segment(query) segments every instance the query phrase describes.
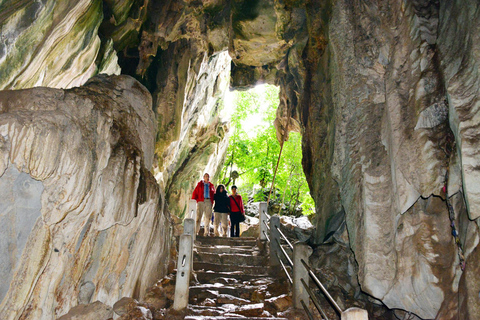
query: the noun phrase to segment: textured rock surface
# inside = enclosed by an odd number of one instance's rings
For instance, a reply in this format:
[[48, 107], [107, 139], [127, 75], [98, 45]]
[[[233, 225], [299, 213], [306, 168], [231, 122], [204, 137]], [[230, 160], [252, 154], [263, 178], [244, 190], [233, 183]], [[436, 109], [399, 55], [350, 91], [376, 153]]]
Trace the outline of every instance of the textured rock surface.
[[480, 215], [480, 155], [479, 151], [480, 141], [480, 132], [479, 128], [480, 120], [480, 98], [479, 94], [480, 86], [480, 37], [479, 33], [480, 25], [477, 21], [480, 16], [480, 4], [475, 1], [462, 2], [458, 1], [445, 1], [440, 4], [438, 46], [442, 57], [441, 62], [445, 78], [444, 80], [449, 102], [449, 122], [456, 138], [462, 169], [462, 185], [470, 219], [477, 219]]
[[[271, 81], [271, 74], [275, 75], [281, 87], [281, 100], [276, 124], [280, 140], [291, 130], [298, 130], [300, 122], [304, 135], [304, 166], [317, 206], [317, 228], [316, 241], [321, 242], [345, 218], [349, 234], [349, 244], [359, 265], [359, 280], [363, 290], [393, 308], [401, 308], [425, 318], [435, 318], [446, 297], [455, 294], [461, 273], [458, 265], [457, 250], [451, 235], [450, 223], [442, 189], [447, 168], [450, 172], [449, 196], [457, 193], [456, 204], [457, 227], [462, 224], [462, 242], [467, 256], [478, 243], [478, 226], [464, 217], [467, 212], [470, 219], [476, 219], [477, 183], [478, 138], [476, 98], [478, 86], [477, 22], [478, 4], [471, 2], [462, 7], [458, 2], [415, 1], [406, 3], [373, 1], [368, 4], [354, 1], [320, 2], [276, 4], [275, 11], [278, 17], [285, 10], [283, 29], [275, 26], [275, 31], [285, 30], [283, 37], [288, 40], [290, 27], [296, 31], [283, 58], [277, 57], [273, 65], [263, 59], [261, 54], [252, 49], [236, 50], [235, 45], [252, 39], [255, 44], [255, 35], [245, 32], [245, 39], [235, 42], [236, 34], [263, 19], [262, 12], [273, 12], [273, 8], [265, 9], [266, 2], [254, 3], [239, 2], [250, 15], [241, 17], [249, 22], [236, 23], [234, 14], [232, 22], [233, 36], [229, 49], [236, 65], [232, 72], [232, 84], [242, 88], [258, 81]], [[451, 145], [451, 137], [455, 137], [457, 149]], [[468, 206], [461, 206], [463, 193]], [[273, 29], [271, 20], [264, 28]]]
[[[181, 216], [194, 184], [204, 170], [214, 172], [221, 159], [227, 129], [217, 116], [221, 109], [221, 93], [226, 86], [226, 75], [231, 72], [231, 86], [242, 89], [260, 82], [276, 83], [282, 88], [276, 124], [279, 140], [287, 138], [289, 130], [301, 130], [303, 134], [303, 164], [317, 208], [315, 242], [342, 237], [358, 265], [349, 281], [357, 277], [361, 287], [351, 285], [348, 290], [362, 290], [392, 308], [399, 308], [398, 315], [412, 313], [423, 318], [453, 319], [458, 316], [471, 319], [480, 318], [476, 307], [478, 292], [472, 279], [478, 260], [480, 202], [479, 151], [479, 3], [473, 0], [354, 1], [242, 1], [109, 1], [35, 2], [3, 1], [0, 10], [1, 35], [0, 66], [2, 88], [18, 88], [36, 85], [65, 86], [82, 83], [99, 69], [115, 70], [115, 50], [123, 72], [138, 77], [153, 94], [153, 108], [158, 120], [151, 128], [158, 128], [154, 151], [143, 146], [147, 169], [153, 161], [156, 175], [167, 192], [168, 205]], [[83, 208], [81, 203], [104, 203], [115, 215], [93, 218], [90, 222], [106, 232], [135, 221], [119, 203], [101, 198], [113, 187], [105, 183], [99, 193], [76, 202], [84, 190], [58, 188], [54, 193], [52, 184], [68, 185], [66, 180], [50, 181], [53, 172], [70, 168], [63, 164], [43, 170], [24, 169], [39, 163], [37, 159], [19, 162], [20, 153], [2, 152], [0, 170], [4, 175], [4, 185], [28, 189], [26, 199], [6, 192], [2, 231], [13, 233], [14, 228], [39, 230], [42, 222], [48, 227], [69, 222], [67, 212]], [[0, 245], [8, 257], [0, 263], [0, 271], [9, 279], [16, 276], [10, 266], [21, 264], [21, 248], [31, 248], [23, 237], [7, 237], [9, 242]], [[442, 188], [447, 168], [449, 172], [448, 192], [455, 211], [455, 223], [467, 262], [466, 272], [462, 274]], [[79, 303], [89, 303], [98, 296], [108, 297], [106, 290], [99, 294], [98, 281], [88, 277], [78, 285]], [[84, 156], [77, 171], [84, 172], [89, 163], [95, 165], [85, 177], [97, 176], [114, 153], [94, 152], [102, 155], [91, 161]], [[16, 129], [8, 138], [20, 141], [14, 145], [3, 135], [3, 151], [37, 141], [25, 130]], [[15, 215], [41, 217], [34, 226], [14, 220]], [[60, 209], [53, 205], [45, 207], [45, 199], [68, 203]], [[85, 138], [82, 145], [87, 150], [96, 150], [97, 146]], [[0, 283], [0, 294], [5, 294], [10, 279]], [[230, 70], [227, 55], [220, 52], [227, 49], [234, 62]], [[76, 112], [90, 110], [91, 103], [85, 103]], [[42, 157], [50, 156], [65, 148], [58, 147]], [[42, 130], [61, 130], [49, 123]], [[124, 203], [131, 203], [132, 196], [125, 193]], [[25, 119], [21, 126], [35, 126]], [[99, 95], [95, 89], [84, 95]], [[103, 182], [84, 177], [82, 181]], [[84, 262], [90, 269], [97, 264]], [[81, 134], [89, 137], [93, 129]], [[80, 177], [72, 168], [71, 176]], [[339, 267], [331, 272], [346, 271]], [[99, 28], [103, 40], [96, 35]], [[153, 138], [143, 143], [153, 144]], [[40, 182], [35, 183], [26, 174]]]
[[[162, 123], [157, 142], [157, 155], [162, 150], [157, 177], [164, 185], [170, 210], [179, 217], [183, 215], [196, 183], [208, 171], [213, 179], [218, 167], [222, 164], [227, 145], [228, 125], [221, 116], [223, 105], [223, 95], [228, 85], [228, 77], [230, 69], [230, 58], [225, 51], [210, 57], [205, 56], [201, 59], [189, 60], [188, 55], [183, 57], [175, 73], [170, 73], [170, 79], [166, 79], [165, 86], [157, 95], [157, 111]], [[171, 83], [178, 83], [178, 88], [172, 88]], [[168, 99], [161, 99], [163, 94]]]
[[7, 0], [0, 3], [0, 75], [0, 89], [18, 89], [36, 86], [44, 86], [62, 88], [67, 88], [81, 85], [94, 75], [98, 73], [120, 74], [120, 69], [116, 61], [117, 57], [110, 41], [101, 41], [97, 31], [103, 18], [102, 7], [102, 0], [58, 1], [53, 0], [43, 1], [29, 1]]
[[[463, 6], [457, 1], [449, 3], [425, 0], [408, 2], [314, 1], [302, 2], [239, 1], [232, 5], [230, 19], [217, 19], [216, 27], [229, 29], [229, 52], [233, 60], [231, 85], [243, 89], [259, 81], [276, 82], [282, 88], [276, 124], [279, 139], [285, 139], [289, 130], [303, 130], [304, 166], [317, 207], [315, 242], [320, 243], [346, 224], [348, 232], [348, 245], [354, 252], [361, 289], [392, 308], [400, 308], [424, 318], [433, 318], [444, 308], [451, 310], [443, 303], [456, 294], [461, 273], [446, 205], [442, 188], [447, 167], [450, 173], [448, 189], [450, 197], [454, 194], [456, 222], [467, 257], [478, 244], [478, 226], [469, 219], [477, 218], [477, 172], [476, 85], [478, 69], [476, 4], [472, 1]], [[176, 14], [158, 18], [163, 51], [158, 53], [167, 73], [157, 74], [155, 103], [160, 114], [174, 115], [162, 124], [165, 140], [157, 139], [157, 156], [176, 146], [182, 128], [179, 124], [187, 96], [185, 70], [192, 65], [198, 66], [202, 50], [211, 53], [213, 47], [201, 23], [202, 19], [191, 15], [192, 4], [170, 4], [163, 6]], [[180, 166], [172, 166], [169, 176], [204, 166], [205, 160], [197, 162], [197, 148], [186, 148], [190, 152]], [[209, 17], [228, 16], [223, 9], [211, 10], [208, 16], [203, 3], [198, 5], [210, 23]], [[186, 199], [174, 194], [181, 189], [173, 184], [168, 189], [172, 199]], [[216, 29], [206, 22], [207, 30]], [[452, 136], [456, 141], [456, 147], [451, 144]], [[468, 205], [462, 205], [464, 195]]]
[[[304, 52], [306, 73], [301, 99], [297, 109], [304, 129], [304, 165], [317, 206], [317, 241], [321, 242], [326, 235], [331, 221], [344, 214], [349, 234], [349, 241], [359, 267], [359, 280], [362, 290], [379, 299], [391, 308], [400, 308], [414, 313], [423, 318], [435, 318], [446, 296], [457, 289], [457, 283], [460, 272], [446, 205], [438, 196], [443, 197], [442, 188], [446, 169], [450, 168], [449, 196], [463, 189], [468, 192], [468, 183], [457, 175], [465, 176], [470, 169], [464, 164], [461, 147], [448, 156], [449, 140], [453, 133], [457, 139], [457, 146], [464, 144], [462, 137], [456, 132], [454, 113], [450, 112], [456, 103], [450, 99], [443, 72], [444, 54], [440, 49], [442, 40], [447, 48], [456, 38], [443, 39], [436, 30], [455, 29], [455, 20], [444, 15], [456, 11], [444, 8], [435, 1], [393, 2], [374, 2], [364, 5], [359, 2], [339, 1], [334, 3], [314, 3], [306, 8], [309, 24], [309, 42]], [[465, 221], [471, 226], [469, 233], [478, 234], [476, 223]], [[289, 67], [285, 70], [293, 76], [303, 74]], [[473, 235], [464, 246], [477, 246]], [[467, 12], [476, 12], [472, 3]], [[469, 210], [470, 219], [476, 217]], [[298, 82], [286, 86], [298, 86]], [[468, 55], [475, 54], [467, 49]]]
[[[155, 119], [151, 107], [151, 97], [147, 90], [135, 80], [127, 76], [110, 77], [100, 76], [92, 79], [83, 87], [66, 90], [41, 88], [0, 92], [0, 184], [13, 185], [12, 194], [1, 197], [2, 236], [0, 240], [1, 274], [0, 287], [1, 297], [0, 313], [3, 319], [50, 319], [64, 314], [75, 305], [98, 300], [110, 306], [122, 296], [140, 297], [165, 271], [170, 242], [169, 216], [164, 211], [159, 188], [152, 174], [145, 168], [153, 162]], [[16, 234], [16, 237], [3, 237], [7, 234]]]

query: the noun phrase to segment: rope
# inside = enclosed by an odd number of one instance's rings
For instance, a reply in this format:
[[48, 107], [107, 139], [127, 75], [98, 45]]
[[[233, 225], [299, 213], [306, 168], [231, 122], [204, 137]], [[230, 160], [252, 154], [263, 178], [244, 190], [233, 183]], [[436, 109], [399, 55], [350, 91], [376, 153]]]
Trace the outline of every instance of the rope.
[[445, 175], [443, 191], [446, 196], [446, 202], [449, 214], [450, 224], [452, 231], [452, 235], [456, 244], [458, 248], [458, 254], [460, 267], [463, 272], [465, 269], [466, 263], [462, 244], [460, 240], [459, 234], [455, 224], [455, 212], [450, 200], [448, 193], [449, 169], [450, 165], [449, 164], [450, 155], [454, 149], [455, 143], [451, 137], [447, 137], [446, 147], [444, 151], [447, 157], [447, 167]]
[[267, 201], [267, 205], [269, 203], [273, 187], [274, 187], [275, 180], [278, 168], [282, 153], [284, 144], [284, 142], [282, 142], [276, 166], [272, 182]]

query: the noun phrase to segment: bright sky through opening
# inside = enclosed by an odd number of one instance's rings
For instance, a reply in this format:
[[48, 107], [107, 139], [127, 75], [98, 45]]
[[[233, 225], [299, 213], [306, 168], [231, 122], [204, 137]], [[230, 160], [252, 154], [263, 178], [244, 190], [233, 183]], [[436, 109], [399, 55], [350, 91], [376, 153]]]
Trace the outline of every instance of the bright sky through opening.
[[[249, 90], [253, 90], [259, 97], [258, 107], [257, 112], [259, 113], [249, 115], [241, 124], [250, 139], [256, 136], [255, 132], [260, 129], [270, 124], [265, 120], [264, 114], [268, 107], [268, 103], [266, 101], [266, 84], [260, 84]], [[233, 91], [227, 90], [225, 97], [224, 119], [230, 119], [235, 109], [235, 92]]]

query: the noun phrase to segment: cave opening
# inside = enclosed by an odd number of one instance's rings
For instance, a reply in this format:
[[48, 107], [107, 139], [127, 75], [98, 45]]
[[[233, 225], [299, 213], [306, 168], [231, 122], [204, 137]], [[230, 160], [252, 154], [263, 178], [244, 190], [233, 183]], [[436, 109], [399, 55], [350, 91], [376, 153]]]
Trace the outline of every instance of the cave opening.
[[218, 184], [224, 184], [228, 189], [230, 185], [235, 185], [252, 201], [269, 201], [272, 213], [297, 216], [306, 215], [312, 217], [315, 211], [315, 207], [302, 166], [302, 153], [301, 144], [302, 137], [300, 132], [290, 132], [289, 137], [282, 145], [277, 138], [277, 131], [274, 124], [277, 114], [277, 109], [280, 102], [279, 97], [279, 87], [269, 84], [260, 84], [246, 90], [229, 90], [225, 93], [223, 116], [228, 119], [230, 126], [228, 141], [228, 146], [225, 153], [223, 165], [217, 170]]

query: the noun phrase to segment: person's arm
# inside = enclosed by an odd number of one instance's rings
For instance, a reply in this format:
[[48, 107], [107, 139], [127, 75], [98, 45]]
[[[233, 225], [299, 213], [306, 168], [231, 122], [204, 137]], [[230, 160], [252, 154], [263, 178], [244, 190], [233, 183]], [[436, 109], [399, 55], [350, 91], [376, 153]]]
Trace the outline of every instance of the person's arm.
[[215, 185], [214, 187], [213, 183], [210, 183], [210, 196], [212, 203], [213, 203], [216, 192]]
[[234, 204], [233, 200], [233, 196], [230, 195], [228, 198], [229, 205], [230, 209], [230, 212], [233, 212], [233, 208], [235, 204]]
[[211, 189], [211, 197], [213, 198], [216, 193], [216, 189], [213, 183], [210, 183]]
[[239, 202], [240, 208], [239, 208], [243, 215], [245, 215], [244, 205], [243, 204], [243, 200], [241, 196], [239, 196], [240, 200]]
[[198, 184], [197, 184], [192, 194], [192, 199], [197, 200], [198, 196], [197, 197], [198, 189]]

